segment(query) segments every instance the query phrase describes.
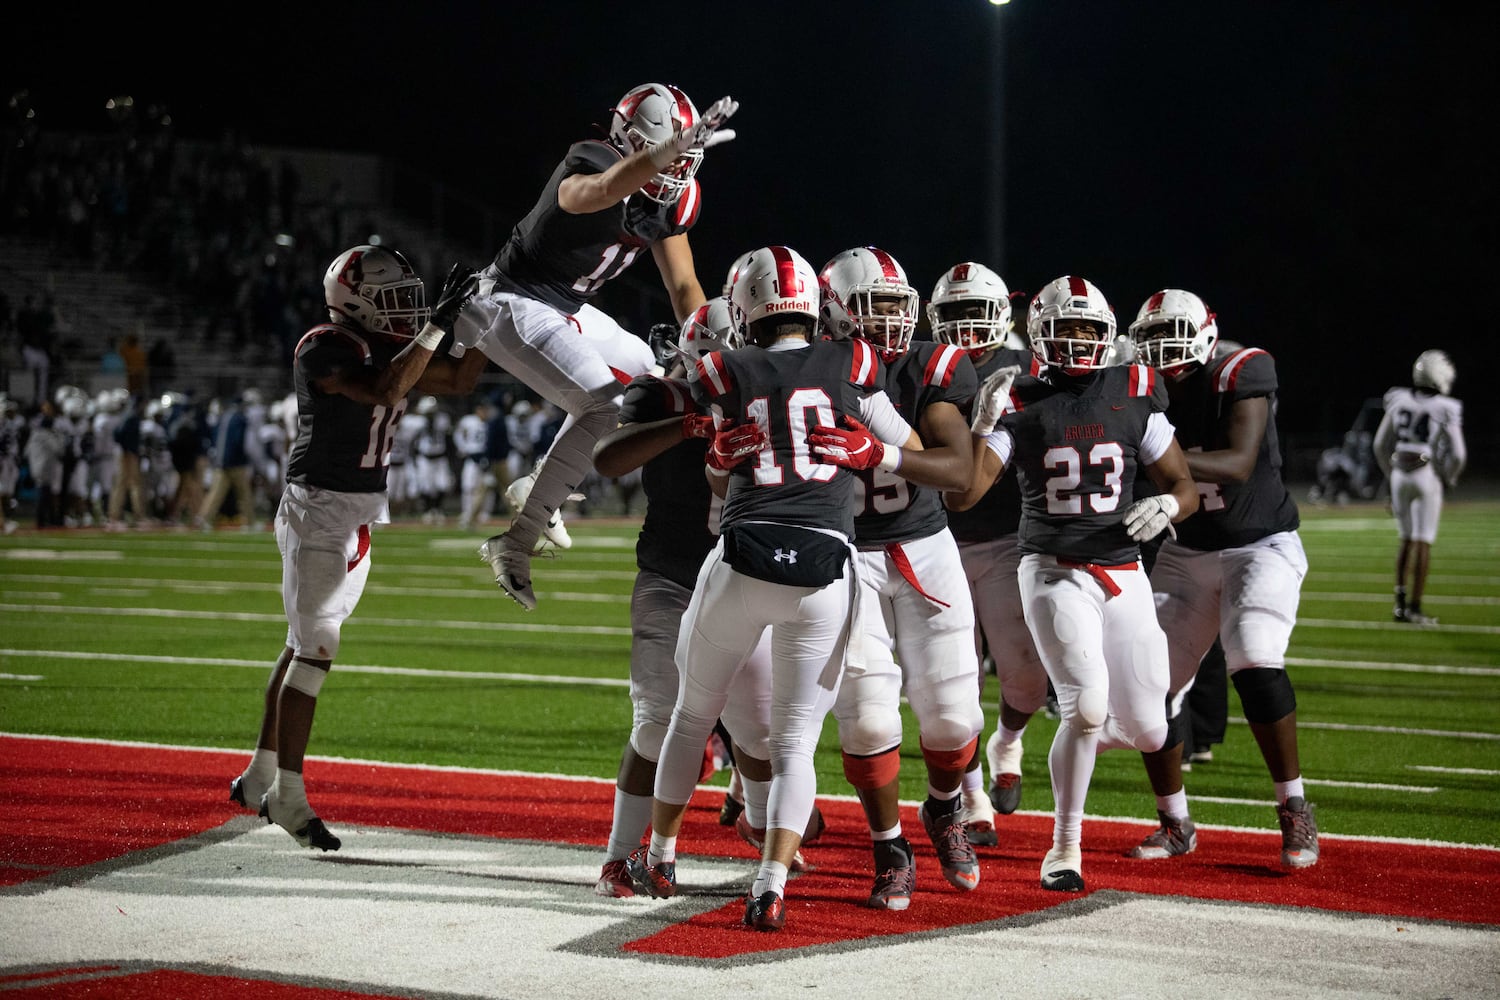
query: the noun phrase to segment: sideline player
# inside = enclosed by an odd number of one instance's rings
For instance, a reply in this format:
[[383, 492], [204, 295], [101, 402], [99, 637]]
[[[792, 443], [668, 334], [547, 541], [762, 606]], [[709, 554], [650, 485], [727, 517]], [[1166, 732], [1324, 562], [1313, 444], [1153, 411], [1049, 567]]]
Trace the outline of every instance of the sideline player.
[[478, 278], [455, 265], [433, 308], [426, 307], [423, 283], [402, 255], [389, 248], [361, 244], [337, 256], [322, 281], [330, 319], [307, 330], [294, 351], [293, 376], [297, 394], [299, 428], [275, 522], [283, 567], [282, 594], [289, 625], [286, 643], [269, 679], [258, 743], [244, 772], [231, 782], [230, 799], [286, 829], [302, 846], [336, 851], [341, 845], [309, 805], [303, 782], [303, 764], [318, 697], [339, 648], [341, 628], [362, 594], [370, 569], [371, 525], [389, 522], [386, 487], [389, 447], [411, 390], [458, 394], [471, 392], [487, 361], [478, 351], [458, 361], [432, 354], [474, 293]]
[[492, 263], [481, 274], [481, 289], [458, 323], [456, 343], [479, 350], [568, 415], [529, 483], [522, 508], [505, 532], [486, 539], [479, 552], [493, 568], [497, 585], [528, 611], [537, 606], [529, 569], [534, 547], [556, 512], [592, 471], [592, 450], [599, 437], [615, 428], [624, 385], [656, 361], [646, 341], [627, 332], [589, 301], [607, 281], [623, 272], [645, 248], [650, 248], [680, 324], [704, 301], [687, 235], [699, 214], [700, 190], [694, 177], [706, 148], [733, 138], [733, 131], [719, 129], [739, 105], [725, 96], [701, 115], [681, 89], [652, 83], [631, 90], [613, 110], [608, 141], [575, 142], [555, 170], [530, 213], [518, 223]]
[[[1275, 422], [1276, 367], [1271, 355], [1257, 348], [1242, 348], [1217, 358], [1218, 320], [1199, 296], [1183, 289], [1162, 289], [1143, 302], [1129, 330], [1139, 356], [1165, 383], [1176, 428], [1201, 505], [1199, 513], [1162, 544], [1150, 573], [1160, 623], [1170, 640], [1172, 713], [1175, 718], [1204, 657], [1218, 635], [1223, 646], [1226, 668], [1274, 784], [1277, 816], [1282, 833], [1281, 864], [1294, 868], [1313, 866], [1320, 856], [1313, 806], [1306, 801], [1298, 751], [1295, 694], [1284, 666], [1308, 562], [1299, 535], [1299, 510], [1282, 480]], [[1166, 744], [1144, 755], [1162, 825], [1130, 854], [1138, 858], [1162, 858], [1191, 852], [1197, 841], [1184, 798], [1171, 793], [1180, 786], [1182, 744], [1176, 724]]]
[[1422, 605], [1430, 563], [1431, 546], [1437, 535], [1446, 488], [1455, 487], [1466, 463], [1467, 453], [1462, 426], [1462, 402], [1449, 396], [1457, 371], [1445, 351], [1429, 349], [1418, 356], [1412, 370], [1413, 388], [1393, 387], [1384, 396], [1385, 413], [1374, 437], [1373, 448], [1377, 463], [1390, 482], [1392, 507], [1400, 541], [1395, 570], [1395, 621], [1423, 625], [1437, 625], [1437, 619], [1422, 612]]
[[850, 421], [850, 429], [819, 425], [810, 435], [814, 453], [857, 472], [854, 527], [858, 564], [864, 656], [847, 666], [835, 707], [846, 778], [858, 793], [868, 821], [876, 876], [866, 905], [876, 908], [906, 910], [915, 888], [915, 860], [900, 820], [899, 781], [903, 690], [917, 721], [929, 792], [917, 812], [949, 884], [964, 892], [979, 885], [979, 863], [964, 827], [961, 794], [965, 771], [975, 757], [984, 719], [979, 697], [979, 660], [974, 644], [974, 610], [957, 547], [947, 524], [941, 491], [966, 487], [972, 476], [973, 453], [963, 409], [970, 404], [978, 383], [968, 357], [958, 348], [930, 342], [912, 343], [921, 300], [896, 258], [878, 247], [857, 247], [837, 254], [821, 271], [823, 328], [836, 338], [852, 337], [871, 345], [885, 365], [885, 392], [920, 433], [925, 449], [900, 462], [899, 472], [878, 467], [876, 450], [865, 445], [863, 426]]
[[[952, 509], [970, 508], [1011, 462], [1016, 465], [1023, 501], [1018, 577], [1027, 623], [1056, 692], [1061, 716], [1048, 759], [1056, 807], [1052, 846], [1040, 866], [1043, 889], [1083, 892], [1081, 846], [1084, 806], [1098, 751], [1124, 747], [1154, 752], [1167, 742], [1168, 651], [1166, 637], [1156, 620], [1150, 583], [1140, 565], [1140, 545], [1198, 510], [1198, 493], [1166, 415], [1167, 389], [1151, 369], [1140, 365], [1107, 367], [1116, 327], [1113, 310], [1097, 287], [1079, 276], [1063, 276], [1047, 284], [1030, 302], [1026, 331], [1043, 371], [1034, 378], [1007, 367], [988, 377], [976, 400], [971, 424], [977, 472], [968, 491], [948, 496]], [[1161, 494], [1138, 499], [1133, 494], [1139, 470]]]

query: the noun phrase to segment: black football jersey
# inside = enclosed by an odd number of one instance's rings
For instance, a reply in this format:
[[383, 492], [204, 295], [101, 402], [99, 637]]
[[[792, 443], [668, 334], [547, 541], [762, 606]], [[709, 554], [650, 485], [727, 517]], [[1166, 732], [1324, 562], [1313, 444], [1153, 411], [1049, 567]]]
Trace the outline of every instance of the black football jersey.
[[518, 223], [496, 257], [495, 264], [514, 288], [571, 314], [591, 298], [606, 281], [622, 273], [653, 242], [688, 231], [696, 221], [702, 201], [696, 179], [674, 204], [664, 206], [637, 192], [623, 202], [594, 213], [580, 215], [567, 213], [558, 205], [558, 188], [569, 175], [601, 173], [623, 158], [619, 151], [604, 141], [582, 141], [574, 144], [554, 171], [532, 210]]
[[1115, 565], [1137, 561], [1140, 549], [1121, 523], [1125, 509], [1134, 501], [1140, 449], [1151, 414], [1167, 410], [1168, 396], [1164, 382], [1150, 366], [1130, 365], [1105, 368], [1089, 376], [1074, 379], [1051, 370], [1042, 377], [1020, 376], [1012, 386], [1012, 409], [1001, 417], [1001, 424], [1015, 438], [1010, 464], [1016, 468], [1022, 499], [1019, 540], [1021, 552], [1047, 554], [1080, 562]]
[[339, 370], [360, 367], [383, 369], [406, 343], [337, 324], [324, 324], [308, 330], [296, 347], [293, 366], [294, 383], [298, 402], [298, 431], [287, 469], [287, 481], [342, 492], [381, 492], [386, 489], [389, 458], [396, 427], [407, 407], [404, 399], [392, 407], [360, 403], [340, 393], [324, 393], [313, 383]]
[[[712, 492], [704, 472], [707, 441], [700, 439], [686, 440], [649, 460], [642, 468], [642, 487], [647, 498], [647, 508], [636, 546], [637, 566], [662, 575], [689, 589], [695, 586], [698, 570], [716, 542], [722, 503]], [[687, 382], [648, 375], [637, 376], [626, 389], [619, 420], [622, 425], [654, 422], [673, 416], [682, 416], [698, 411]]]
[[[982, 542], [1015, 534], [1020, 526], [1021, 502], [1018, 480], [1012, 464], [1006, 468], [1000, 477], [972, 508], [964, 511], [947, 511], [948, 522], [955, 539], [961, 542]], [[1002, 348], [990, 352], [988, 357], [974, 365], [979, 384], [1001, 367], [1013, 365], [1021, 367], [1022, 371], [1034, 375], [1039, 374], [1040, 366], [1035, 354], [1029, 350]], [[965, 417], [972, 417], [972, 404], [964, 407]]]
[[[929, 537], [947, 526], [947, 518], [940, 491], [910, 482], [894, 472], [872, 469], [857, 472], [855, 540], [859, 548], [879, 548], [889, 544]], [[918, 428], [921, 415], [930, 404], [944, 402], [963, 410], [971, 405], [978, 383], [973, 364], [965, 350], [924, 340], [912, 343], [907, 351], [888, 364], [884, 387], [898, 412], [911, 425]]]
[[1201, 502], [1199, 511], [1177, 526], [1178, 541], [1196, 550], [1213, 551], [1249, 544], [1271, 534], [1298, 529], [1301, 520], [1297, 506], [1282, 478], [1280, 449], [1275, 420], [1278, 383], [1273, 356], [1262, 350], [1248, 347], [1220, 359], [1169, 386], [1172, 417], [1179, 443], [1186, 450], [1214, 451], [1228, 448], [1232, 406], [1237, 400], [1262, 396], [1269, 398], [1267, 422], [1257, 461], [1248, 480], [1242, 483], [1198, 483]]
[[751, 347], [706, 355], [698, 362], [698, 378], [691, 383], [696, 401], [706, 409], [714, 407], [737, 424], [757, 421], [771, 438], [768, 446], [732, 470], [722, 521], [725, 526], [742, 521], [768, 521], [835, 530], [852, 539], [855, 477], [849, 470], [826, 462], [812, 452], [806, 436], [814, 426], [842, 426], [842, 416], [860, 417], [860, 399], [878, 390], [884, 383], [884, 369], [876, 352], [861, 340], [817, 340], [803, 348], [773, 350]]

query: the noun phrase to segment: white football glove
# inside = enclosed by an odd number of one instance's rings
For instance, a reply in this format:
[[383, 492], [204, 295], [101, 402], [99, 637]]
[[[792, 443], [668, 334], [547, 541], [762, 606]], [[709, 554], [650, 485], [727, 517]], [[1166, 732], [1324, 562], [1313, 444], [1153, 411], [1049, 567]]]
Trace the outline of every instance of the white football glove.
[[661, 142], [647, 147], [647, 153], [653, 165], [659, 170], [663, 170], [690, 148], [707, 149], [732, 140], [736, 134], [733, 130], [721, 129], [722, 124], [738, 110], [738, 102], [727, 96], [718, 100], [705, 111], [694, 125]]
[[1130, 537], [1137, 542], [1144, 542], [1155, 537], [1170, 526], [1171, 520], [1179, 511], [1179, 504], [1172, 495], [1156, 495], [1132, 503], [1124, 512], [1123, 523]]
[[999, 368], [985, 379], [975, 397], [974, 411], [971, 420], [971, 432], [977, 435], [988, 435], [993, 431], [1008, 403], [1012, 384], [1015, 378], [1022, 371], [1019, 366], [1012, 365]]

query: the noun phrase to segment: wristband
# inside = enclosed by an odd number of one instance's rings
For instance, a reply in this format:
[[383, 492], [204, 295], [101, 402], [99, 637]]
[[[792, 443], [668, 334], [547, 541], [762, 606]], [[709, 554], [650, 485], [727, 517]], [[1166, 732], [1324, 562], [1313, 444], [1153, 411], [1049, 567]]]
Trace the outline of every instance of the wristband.
[[429, 322], [424, 327], [420, 333], [414, 338], [417, 346], [434, 352], [447, 332]]
[[894, 446], [886, 445], [877, 466], [881, 471], [894, 472], [899, 469], [902, 459], [901, 448]]

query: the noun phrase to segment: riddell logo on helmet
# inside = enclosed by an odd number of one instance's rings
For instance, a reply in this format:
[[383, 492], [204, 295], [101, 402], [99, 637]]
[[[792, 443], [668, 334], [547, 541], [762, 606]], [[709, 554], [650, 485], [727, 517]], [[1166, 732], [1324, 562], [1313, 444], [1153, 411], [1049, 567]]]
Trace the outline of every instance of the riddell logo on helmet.
[[812, 313], [816, 311], [813, 305], [808, 301], [795, 300], [788, 302], [776, 302], [768, 303], [765, 311], [768, 313], [786, 311], [795, 311], [807, 313]]

